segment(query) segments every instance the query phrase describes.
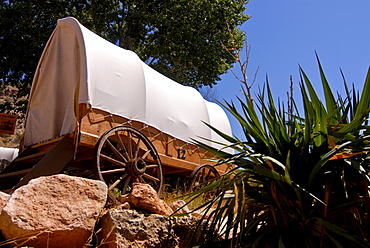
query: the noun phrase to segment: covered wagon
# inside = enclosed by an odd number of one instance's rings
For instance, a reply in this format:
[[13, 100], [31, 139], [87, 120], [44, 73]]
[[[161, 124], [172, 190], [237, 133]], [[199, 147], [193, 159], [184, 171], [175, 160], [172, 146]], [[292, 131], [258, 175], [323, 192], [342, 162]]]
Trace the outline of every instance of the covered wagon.
[[149, 183], [157, 190], [162, 190], [164, 175], [194, 175], [206, 172], [208, 176], [214, 176], [219, 172], [224, 172], [227, 167], [212, 167], [203, 159], [212, 156], [189, 141], [193, 139], [205, 138], [209, 140], [220, 141], [220, 137], [202, 122], [208, 123], [225, 133], [232, 134], [227, 116], [219, 105], [206, 101], [195, 89], [181, 85], [159, 73], [144, 63], [134, 52], [123, 49], [109, 42], [90, 31], [72, 17], [60, 19], [46, 46], [37, 67], [30, 95], [21, 155], [0, 174], [1, 188], [6, 189], [13, 185], [19, 187], [35, 177], [63, 172], [71, 174], [98, 178], [105, 181], [111, 190], [126, 191], [134, 181]]

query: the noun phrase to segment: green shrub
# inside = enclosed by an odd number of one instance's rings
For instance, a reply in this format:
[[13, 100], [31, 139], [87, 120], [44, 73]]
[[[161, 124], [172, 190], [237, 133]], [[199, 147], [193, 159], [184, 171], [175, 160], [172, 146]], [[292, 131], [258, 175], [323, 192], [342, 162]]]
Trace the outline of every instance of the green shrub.
[[[295, 101], [291, 100], [288, 110], [280, 103], [276, 105], [268, 83], [259, 92], [255, 100], [238, 98], [239, 108], [233, 103], [226, 102], [224, 106], [239, 122], [244, 132], [245, 140], [229, 136], [211, 128], [224, 138], [235, 151], [232, 155], [213, 148], [199, 141], [195, 141], [196, 144], [213, 152], [221, 158], [218, 162], [234, 164], [236, 168], [190, 197], [198, 197], [208, 190], [219, 188], [221, 193], [205, 206], [216, 206], [208, 219], [211, 228], [204, 236], [203, 245], [212, 243], [213, 247], [247, 247], [370, 247], [369, 159], [368, 155], [370, 132], [367, 122], [370, 100], [370, 68], [362, 90], [358, 93], [353, 85], [350, 90], [344, 79], [345, 97], [335, 97], [326, 79], [321, 65], [318, 61], [325, 101], [321, 101], [309, 79], [300, 67], [301, 80], [300, 87], [303, 115], [299, 114]], [[215, 231], [218, 235], [214, 237]]]

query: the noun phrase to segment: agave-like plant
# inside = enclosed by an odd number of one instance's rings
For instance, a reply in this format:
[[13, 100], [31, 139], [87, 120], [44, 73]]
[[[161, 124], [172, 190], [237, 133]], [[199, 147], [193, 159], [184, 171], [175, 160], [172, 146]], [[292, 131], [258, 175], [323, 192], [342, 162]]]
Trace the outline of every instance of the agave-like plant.
[[321, 101], [305, 72], [300, 68], [301, 81], [300, 88], [304, 115], [300, 115], [298, 109], [293, 100], [288, 112], [281, 103], [276, 106], [268, 82], [265, 87], [258, 92], [256, 100], [237, 98], [240, 105], [239, 111], [234, 103], [225, 102], [224, 106], [239, 122], [244, 132], [245, 139], [229, 136], [209, 126], [228, 142], [228, 146], [235, 150], [235, 154], [229, 154], [211, 147], [200, 141], [195, 141], [196, 144], [212, 152], [222, 159], [217, 162], [234, 164], [235, 168], [190, 197], [197, 197], [209, 190], [219, 189], [219, 194], [200, 208], [206, 207], [209, 225], [208, 232], [204, 233], [203, 246], [226, 247], [370, 247], [370, 231], [369, 158], [368, 154], [370, 135], [370, 128], [367, 124], [370, 108], [370, 68], [361, 92], [357, 92], [354, 86], [350, 90], [344, 79], [345, 97], [335, 97], [328, 83], [318, 58], [318, 64], [325, 101]]

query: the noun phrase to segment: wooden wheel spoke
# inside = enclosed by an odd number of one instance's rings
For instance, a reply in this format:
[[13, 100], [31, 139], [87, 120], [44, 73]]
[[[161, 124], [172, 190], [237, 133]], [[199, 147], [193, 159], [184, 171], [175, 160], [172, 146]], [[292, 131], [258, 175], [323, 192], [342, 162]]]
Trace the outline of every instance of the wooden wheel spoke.
[[126, 163], [120, 161], [110, 157], [103, 154], [100, 154], [100, 158], [104, 159], [112, 163], [122, 167], [126, 167]]
[[124, 178], [128, 176], [128, 174], [125, 174], [123, 175], [117, 179], [114, 183], [109, 186], [109, 191], [110, 191], [120, 183]]
[[128, 187], [129, 183], [131, 179], [131, 176], [128, 176], [126, 179], [122, 189], [122, 193], [126, 193], [126, 191]]
[[149, 164], [151, 165], [146, 165], [146, 169], [158, 168], [159, 167], [158, 164]]
[[146, 183], [146, 182], [141, 175], [140, 177], [139, 175], [139, 181], [142, 183]]
[[151, 150], [147, 150], [141, 158], [144, 159], [149, 155], [150, 151]]
[[115, 173], [124, 172], [126, 171], [126, 168], [119, 168], [121, 169], [116, 169], [101, 171], [101, 174], [105, 175], [106, 174], [111, 174]]
[[207, 171], [204, 171], [203, 176], [203, 181], [205, 182], [209, 180], [210, 170], [209, 170], [207, 174]]
[[116, 132], [114, 132], [119, 142], [119, 145], [120, 143], [122, 149], [125, 153], [127, 157], [127, 159], [130, 159], [131, 157], [127, 149], [126, 148], [126, 147], [121, 137], [118, 132], [117, 130]]
[[119, 158], [125, 162], [127, 162], [127, 160], [118, 150], [108, 139], [107, 142], [107, 143], [112, 150]]
[[115, 195], [112, 191], [108, 191], [108, 196], [110, 200], [111, 201], [116, 205], [118, 205], [120, 203], [117, 199]]
[[199, 173], [199, 177], [198, 178], [203, 181], [204, 179], [204, 169], [202, 169]]
[[142, 176], [153, 181], [158, 182], [160, 181], [160, 179], [150, 175], [146, 173], [145, 173], [143, 174], [142, 175]]
[[128, 152], [130, 156], [130, 160], [131, 159], [133, 158], [133, 154], [132, 141], [132, 133], [130, 132], [127, 133], [128, 137]]
[[[213, 177], [210, 175], [214, 174], [211, 170], [209, 170], [206, 177], [207, 179], [207, 181], [211, 178]], [[212, 175], [214, 176], [216, 175]]]
[[201, 175], [200, 175], [195, 178], [195, 182], [198, 182], [196, 183], [201, 184], [203, 182], [202, 179]]
[[141, 138], [139, 137], [137, 142], [136, 149], [134, 154], [134, 158], [137, 158], [138, 157], [139, 149], [140, 151], [140, 146]]

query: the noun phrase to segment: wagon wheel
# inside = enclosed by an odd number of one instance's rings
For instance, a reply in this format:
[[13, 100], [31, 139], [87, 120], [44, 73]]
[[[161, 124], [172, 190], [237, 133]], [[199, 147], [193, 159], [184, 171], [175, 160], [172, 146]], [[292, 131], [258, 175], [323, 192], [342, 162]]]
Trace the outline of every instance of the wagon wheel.
[[95, 177], [105, 182], [109, 189], [109, 199], [118, 204], [120, 196], [127, 193], [131, 188], [134, 182], [146, 183], [150, 185], [160, 194], [163, 182], [162, 165], [156, 149], [147, 137], [135, 128], [127, 126], [118, 126], [108, 131], [101, 136], [95, 148], [94, 159], [94, 167]]
[[195, 169], [194, 169], [190, 177], [191, 181], [190, 187], [190, 191], [195, 191], [210, 184], [211, 180], [219, 177], [220, 176], [218, 172], [213, 166], [209, 165], [204, 165], [199, 166]]

